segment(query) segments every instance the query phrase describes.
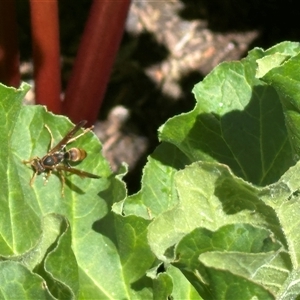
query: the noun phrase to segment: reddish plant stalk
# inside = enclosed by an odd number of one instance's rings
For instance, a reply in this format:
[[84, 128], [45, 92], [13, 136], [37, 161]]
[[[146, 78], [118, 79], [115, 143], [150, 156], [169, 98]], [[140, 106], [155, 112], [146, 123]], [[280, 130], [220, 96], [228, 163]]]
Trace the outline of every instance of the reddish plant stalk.
[[0, 3], [0, 82], [6, 85], [15, 87], [19, 87], [20, 83], [19, 58], [19, 54], [17, 36], [17, 26], [16, 19], [15, 2], [10, 0], [2, 0]]
[[59, 37], [58, 5], [56, 0], [38, 1], [40, 0], [30, 0], [32, 37], [35, 85], [36, 99], [36, 103], [46, 105], [48, 110], [58, 114], [62, 114], [60, 92], [61, 94], [60, 56]]
[[63, 106], [63, 112], [75, 123], [81, 120], [88, 120], [89, 124], [93, 124], [96, 120], [100, 109], [113, 64], [122, 37], [125, 22], [130, 3], [130, 0], [113, 1], [109, 0], [94, 0], [91, 8], [90, 13], [83, 35], [70, 79], [66, 91]]

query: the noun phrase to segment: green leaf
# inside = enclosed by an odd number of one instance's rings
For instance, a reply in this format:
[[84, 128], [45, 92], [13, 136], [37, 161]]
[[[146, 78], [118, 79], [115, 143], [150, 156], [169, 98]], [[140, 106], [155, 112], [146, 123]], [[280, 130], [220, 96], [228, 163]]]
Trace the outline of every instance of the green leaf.
[[[18, 91], [12, 88], [7, 88], [0, 84], [0, 107], [1, 105], [0, 114], [1, 121], [0, 130], [2, 136], [0, 146], [0, 165], [1, 183], [0, 206], [0, 214], [1, 218], [0, 227], [0, 257], [17, 256], [33, 247], [38, 241], [41, 231], [41, 222], [36, 212], [25, 200], [26, 196], [22, 192], [20, 181], [13, 179], [18, 178], [18, 168], [14, 163], [14, 148], [11, 141], [16, 123], [18, 119], [22, 104], [22, 99], [30, 87], [24, 84]], [[25, 144], [19, 142], [19, 148], [23, 148]], [[23, 235], [23, 231], [29, 232], [27, 236]], [[23, 229], [20, 232], [17, 228]]]
[[202, 295], [210, 295], [213, 284], [210, 273], [214, 270], [220, 270], [229, 271], [234, 280], [234, 276], [248, 278], [249, 282], [264, 286], [264, 289], [270, 289], [274, 294], [279, 292], [279, 288], [288, 278], [288, 269], [291, 265], [285, 251], [281, 247], [280, 243], [274, 240], [271, 232], [262, 228], [254, 227], [248, 224], [235, 224], [225, 226], [214, 232], [201, 228], [196, 229], [182, 239], [176, 248], [176, 252], [179, 259], [176, 261], [175, 265], [182, 269], [186, 275]]
[[136, 194], [128, 197], [123, 207], [123, 211], [126, 215], [135, 214], [143, 217], [147, 219], [152, 219], [164, 211], [173, 207], [178, 201], [176, 190], [174, 188], [174, 176], [178, 169], [182, 169], [186, 165], [191, 162], [178, 148], [173, 145], [167, 143], [163, 143], [157, 147], [157, 148], [152, 155], [149, 156], [148, 161], [143, 172], [142, 185], [142, 189]]
[[167, 274], [171, 277], [174, 284], [173, 285], [172, 295], [173, 299], [195, 299], [193, 300], [200, 299], [198, 300], [203, 299], [198, 293], [194, 287], [180, 271], [179, 269], [174, 267], [170, 265], [167, 270]]
[[[197, 99], [197, 103], [193, 111], [172, 118], [160, 128], [160, 138], [175, 145], [193, 161], [199, 160], [220, 162], [229, 166], [236, 175], [257, 185], [263, 186], [277, 181], [284, 172], [294, 163], [294, 159], [291, 147], [280, 100], [275, 87], [264, 83], [255, 77], [257, 65], [257, 60], [270, 53], [265, 53], [260, 49], [253, 49], [247, 57], [239, 62], [224, 62], [215, 69], [200, 83], [196, 85], [193, 91]], [[291, 46], [294, 51], [294, 45], [289, 44], [285, 47]], [[283, 47], [278, 46], [279, 51]]]
[[298, 43], [290, 42], [285, 42], [280, 44], [279, 44], [264, 51], [264, 55], [261, 59], [257, 59], [257, 71], [256, 75], [258, 78], [262, 78], [267, 72], [281, 65], [288, 59], [298, 54], [300, 49], [298, 48], [300, 48]]
[[36, 299], [55, 299], [48, 291], [44, 281], [41, 277], [31, 272], [25, 267], [21, 264], [16, 262], [10, 261], [2, 261], [0, 264], [0, 299], [29, 299], [27, 300]]
[[274, 295], [273, 295], [268, 291], [261, 286], [246, 280], [242, 277], [233, 276], [230, 272], [222, 271], [215, 269], [208, 271], [212, 284], [212, 289], [207, 299], [265, 299], [263, 300], [275, 299]]
[[71, 247], [72, 241], [71, 233], [69, 225], [64, 218], [54, 215], [51, 221], [56, 223], [60, 225], [61, 234], [54, 245], [50, 249], [49, 247], [49, 252], [45, 258], [45, 277], [48, 278], [48, 287], [53, 295], [54, 295], [59, 299], [67, 298], [72, 299], [76, 299], [79, 289], [78, 267], [77, 265], [76, 258]]
[[[249, 295], [257, 293], [268, 299], [272, 299], [271, 295], [283, 296], [292, 289], [296, 290], [293, 280], [298, 273], [298, 261], [294, 262], [296, 245], [298, 232], [294, 217], [299, 219], [298, 201], [292, 208], [290, 197], [292, 192], [285, 186], [288, 179], [283, 177], [278, 183], [263, 189], [254, 187], [233, 175], [225, 166], [212, 163], [195, 163], [176, 174], [176, 184], [179, 197], [179, 204], [172, 209], [163, 213], [150, 224], [148, 236], [149, 242], [156, 256], [167, 263], [171, 262], [182, 271], [204, 299], [221, 297], [223, 291], [229, 289], [228, 295], [223, 295], [226, 300], [233, 296], [233, 288], [242, 289], [249, 284], [247, 293], [241, 293], [241, 299], [246, 299]], [[285, 209], [285, 203], [279, 202], [280, 209], [276, 210], [271, 207], [270, 202], [274, 203], [273, 197], [278, 198], [275, 192], [284, 197], [291, 210]], [[227, 277], [225, 286], [214, 286], [223, 276]], [[287, 173], [300, 174], [291, 168]], [[283, 236], [282, 227], [287, 230]], [[172, 246], [177, 244], [176, 248], [171, 251]], [[289, 218], [291, 226], [287, 223]]]
[[[30, 167], [23, 164], [21, 160], [28, 160], [32, 157], [37, 156], [41, 157], [49, 151], [50, 136], [44, 125], [45, 123], [50, 129], [56, 143], [73, 127], [66, 118], [54, 116], [42, 107], [22, 107], [15, 123], [10, 143], [12, 156], [12, 164], [17, 170], [17, 176], [11, 178], [10, 182], [18, 184], [17, 195], [7, 195], [8, 201], [22, 201], [27, 204], [38, 218], [42, 220], [43, 216], [53, 213], [64, 215], [70, 222], [73, 229], [73, 238], [72, 245], [76, 251], [76, 245], [83, 235], [92, 231], [92, 225], [99, 217], [107, 212], [105, 201], [99, 197], [98, 193], [108, 185], [105, 178], [111, 173], [107, 164], [100, 155], [100, 145], [96, 137], [89, 133], [74, 142], [71, 146], [83, 147], [89, 155], [77, 168], [102, 176], [99, 180], [87, 178], [82, 179], [75, 175], [66, 176], [66, 185], [64, 189], [65, 198], [61, 193], [61, 180], [54, 171], [48, 182], [45, 186], [42, 175], [37, 176], [32, 188], [29, 184], [33, 171]], [[73, 272], [72, 277], [62, 272], [66, 269], [57, 269], [55, 273], [52, 267], [50, 276], [63, 277], [51, 285], [51, 292], [57, 295], [72, 295], [73, 299], [78, 292], [78, 274], [77, 265], [68, 269]], [[61, 250], [57, 249], [45, 263], [58, 267], [64, 257], [68, 257], [67, 263], [74, 254], [70, 254], [71, 243]], [[24, 235], [24, 227], [20, 226], [13, 227], [19, 236], [23, 236], [28, 239], [28, 235]], [[75, 253], [77, 263], [84, 271], [86, 267], [80, 260], [81, 255]], [[37, 221], [32, 230], [25, 230], [29, 235], [34, 233], [40, 221]], [[40, 238], [41, 233], [35, 235], [36, 244]], [[26, 218], [19, 215], [21, 221]], [[67, 288], [61, 288], [62, 283]], [[54, 255], [60, 253], [58, 257]]]
[[[247, 222], [262, 225], [269, 227], [279, 235], [283, 239], [277, 219], [276, 215], [272, 209], [264, 204], [257, 196], [257, 189], [239, 178], [234, 176], [225, 166], [212, 163], [199, 162], [191, 165], [176, 174], [176, 185], [179, 198], [179, 203], [173, 209], [166, 211], [158, 217], [150, 224], [148, 238], [154, 252], [160, 259], [165, 260], [166, 250], [180, 240], [186, 234], [198, 227], [204, 227], [211, 230], [214, 230], [229, 223], [236, 223]], [[254, 219], [253, 212], [257, 212]]]
[[157, 279], [155, 279], [153, 284], [154, 286], [154, 295], [153, 299], [156, 300], [163, 299], [167, 299], [170, 297], [172, 290], [173, 287], [172, 280], [166, 273], [162, 273], [157, 276]]
[[[131, 299], [152, 297], [152, 288], [145, 288], [144, 284], [150, 282], [146, 277], [146, 272], [152, 265], [155, 259], [147, 242], [147, 228], [149, 221], [135, 216], [125, 217], [110, 211], [115, 202], [121, 202], [126, 196], [126, 189], [121, 175], [113, 176], [107, 163], [101, 155], [101, 144], [91, 131], [87, 133], [66, 147], [77, 147], [85, 149], [88, 154], [85, 160], [73, 167], [101, 176], [101, 179], [81, 178], [75, 174], [65, 174], [64, 198], [62, 195], [62, 184], [60, 176], [54, 170], [45, 186], [42, 173], [37, 175], [31, 188], [29, 184], [35, 170], [22, 162], [37, 156], [41, 158], [49, 151], [51, 137], [45, 125], [51, 130], [55, 144], [74, 126], [67, 118], [53, 115], [40, 106], [22, 106], [21, 99], [29, 88], [25, 86], [19, 90], [9, 89], [1, 86], [4, 95], [1, 100], [3, 119], [1, 133], [5, 138], [1, 146], [1, 155], [0, 174], [3, 179], [1, 184], [0, 253], [2, 257], [19, 263], [15, 282], [11, 283], [11, 288], [19, 284], [25, 270], [31, 277], [40, 279], [46, 290], [40, 285], [42, 292], [58, 299], [121, 299], [126, 295]], [[30, 299], [42, 299], [41, 295]], [[22, 295], [15, 298], [26, 299]], [[16, 295], [20, 295], [17, 288]]]
[[293, 148], [297, 160], [299, 160], [300, 150], [300, 136], [299, 129], [300, 121], [299, 114], [300, 110], [299, 81], [300, 77], [299, 72], [300, 52], [296, 55], [295, 55], [283, 64], [277, 67], [270, 70], [262, 79], [270, 85], [274, 86], [281, 100], [283, 106], [287, 129], [289, 134], [289, 140]]
[[300, 234], [298, 230], [300, 223], [299, 217], [300, 211], [299, 192], [300, 184], [299, 186], [300, 176], [300, 164], [299, 162], [284, 174], [279, 182], [261, 191], [260, 196], [265, 202], [275, 210], [282, 227], [282, 229], [285, 233], [285, 238], [293, 266], [294, 270], [298, 272], [300, 261], [300, 254], [298, 249], [300, 248]]
[[[193, 163], [185, 168], [174, 166], [169, 191], [173, 191], [175, 201], [172, 207], [165, 207], [148, 227], [148, 240], [155, 255], [167, 265], [172, 264], [181, 271], [204, 299], [249, 299], [255, 297], [259, 299], [294, 299], [299, 297], [299, 216], [300, 212], [299, 201], [299, 162], [294, 166], [299, 157], [300, 146], [299, 121], [300, 104], [299, 93], [299, 59], [300, 47], [298, 43], [284, 42], [267, 50], [253, 49], [243, 61], [223, 63], [193, 89], [198, 103], [191, 112], [176, 116], [167, 121], [160, 129], [160, 137], [163, 142], [171, 143]], [[166, 197], [165, 193], [157, 194], [156, 199]], [[140, 192], [147, 196], [144, 184]], [[156, 161], [161, 164], [162, 160], [157, 156]]]

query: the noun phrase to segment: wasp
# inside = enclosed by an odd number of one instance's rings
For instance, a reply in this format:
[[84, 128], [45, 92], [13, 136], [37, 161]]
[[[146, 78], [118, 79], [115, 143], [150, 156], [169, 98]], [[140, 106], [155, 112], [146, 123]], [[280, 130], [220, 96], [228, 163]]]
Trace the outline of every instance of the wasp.
[[81, 161], [86, 158], [87, 154], [85, 150], [78, 148], [74, 148], [66, 149], [66, 146], [93, 129], [94, 126], [83, 130], [83, 132], [76, 136], [75, 135], [88, 121], [82, 120], [71, 129], [62, 139], [56, 146], [52, 147], [54, 139], [50, 129], [46, 124], [44, 125], [50, 135], [50, 149], [46, 155], [41, 158], [37, 157], [34, 157], [28, 160], [23, 160], [23, 164], [30, 164], [34, 171], [34, 173], [30, 181], [30, 186], [32, 186], [34, 182], [37, 175], [44, 173], [46, 174], [44, 178], [44, 184], [46, 184], [50, 175], [51, 175], [52, 171], [56, 171], [59, 173], [62, 183], [62, 196], [64, 196], [64, 191], [65, 179], [63, 175], [63, 171], [72, 173], [77, 175], [84, 179], [85, 177], [92, 178], [100, 178], [100, 176], [77, 169], [72, 167], [68, 162], [77, 162]]

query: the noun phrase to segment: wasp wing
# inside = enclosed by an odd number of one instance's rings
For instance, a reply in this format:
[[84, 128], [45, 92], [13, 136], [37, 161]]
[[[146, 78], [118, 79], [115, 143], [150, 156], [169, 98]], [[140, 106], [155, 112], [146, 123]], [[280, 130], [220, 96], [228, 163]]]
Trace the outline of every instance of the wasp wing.
[[69, 172], [73, 174], [75, 174], [81, 177], [82, 178], [88, 177], [89, 178], [101, 178], [100, 176], [90, 173], [71, 167], [69, 167], [62, 165], [57, 165], [56, 167], [55, 165], [55, 170]]
[[48, 154], [51, 154], [62, 150], [70, 141], [78, 130], [84, 126], [87, 122], [88, 121], [82, 120], [73, 127], [62, 139], [58, 144], [51, 149], [50, 150]]

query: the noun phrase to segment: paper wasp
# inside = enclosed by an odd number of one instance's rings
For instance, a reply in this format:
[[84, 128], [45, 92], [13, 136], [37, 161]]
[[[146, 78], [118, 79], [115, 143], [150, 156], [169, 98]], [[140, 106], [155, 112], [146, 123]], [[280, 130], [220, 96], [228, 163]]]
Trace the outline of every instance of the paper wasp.
[[59, 173], [62, 183], [62, 196], [64, 196], [64, 191], [65, 179], [62, 173], [63, 171], [72, 173], [77, 175], [83, 178], [85, 177], [94, 178], [100, 178], [99, 176], [74, 168], [69, 164], [70, 160], [74, 162], [81, 161], [88, 155], [84, 149], [74, 148], [66, 149], [66, 145], [73, 142], [85, 134], [93, 129], [93, 126], [84, 130], [83, 132], [78, 135], [74, 137], [78, 130], [84, 126], [87, 121], [83, 120], [74, 126], [62, 139], [57, 145], [52, 148], [53, 142], [53, 136], [48, 126], [44, 125], [48, 131], [50, 135], [51, 139], [50, 144], [50, 149], [48, 153], [41, 158], [37, 157], [32, 158], [28, 160], [23, 160], [23, 164], [30, 164], [34, 170], [34, 173], [30, 181], [30, 186], [32, 186], [34, 182], [37, 175], [42, 173], [46, 173], [44, 180], [44, 184], [46, 184], [50, 175], [51, 175], [52, 171], [56, 171]]

